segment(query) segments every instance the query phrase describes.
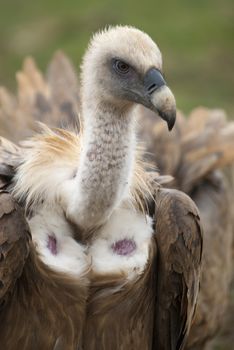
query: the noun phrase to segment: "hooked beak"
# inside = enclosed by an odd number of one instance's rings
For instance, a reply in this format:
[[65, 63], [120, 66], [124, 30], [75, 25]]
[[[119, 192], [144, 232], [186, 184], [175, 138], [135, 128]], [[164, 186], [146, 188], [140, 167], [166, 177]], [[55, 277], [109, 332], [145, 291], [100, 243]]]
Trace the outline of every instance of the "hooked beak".
[[174, 96], [171, 91], [168, 87], [160, 71], [152, 67], [145, 75], [144, 80], [144, 87], [146, 92], [147, 98], [147, 104], [144, 105], [160, 115], [159, 116], [167, 122], [168, 128], [170, 130], [172, 129], [175, 123], [176, 117], [176, 104]]

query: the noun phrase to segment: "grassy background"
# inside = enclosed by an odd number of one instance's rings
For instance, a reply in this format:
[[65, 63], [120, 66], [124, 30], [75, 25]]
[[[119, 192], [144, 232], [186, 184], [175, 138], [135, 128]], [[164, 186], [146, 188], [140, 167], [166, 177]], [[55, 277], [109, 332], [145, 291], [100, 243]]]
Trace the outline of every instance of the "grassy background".
[[234, 116], [233, 88], [234, 80], [234, 0], [180, 0], [176, 1], [162, 0], [149, 0], [141, 1], [125, 0], [95, 1], [79, 0], [0, 0], [0, 83], [12, 88], [16, 87], [14, 80], [16, 70], [20, 68], [24, 56], [30, 54], [34, 56], [39, 64], [40, 68], [45, 69], [47, 63], [55, 50], [62, 49], [70, 56], [77, 68], [90, 36], [96, 30], [110, 24], [129, 24], [134, 25], [144, 30], [151, 35], [159, 45], [164, 57], [164, 70], [168, 81], [176, 96], [178, 107], [187, 112], [192, 108], [198, 105], [225, 108], [231, 116]]

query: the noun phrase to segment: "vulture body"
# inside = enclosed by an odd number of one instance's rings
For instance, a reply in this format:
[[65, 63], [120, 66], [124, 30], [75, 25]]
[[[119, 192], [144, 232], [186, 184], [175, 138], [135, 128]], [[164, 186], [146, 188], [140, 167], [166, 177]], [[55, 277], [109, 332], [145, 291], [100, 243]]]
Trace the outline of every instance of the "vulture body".
[[[19, 147], [2, 138], [1, 143], [1, 196], [2, 220], [0, 241], [2, 254], [0, 276], [4, 288], [0, 300], [4, 302], [1, 309], [1, 341], [5, 349], [33, 348], [56, 349], [184, 349], [193, 318], [198, 294], [202, 248], [202, 232], [197, 208], [188, 196], [175, 189], [165, 189], [159, 184], [168, 181], [168, 177], [161, 177], [155, 171], [147, 173], [146, 168], [151, 166], [143, 162], [141, 152], [136, 150], [135, 129], [135, 104], [141, 104], [159, 114], [167, 123], [170, 130], [175, 123], [175, 101], [161, 74], [161, 55], [157, 46], [145, 33], [133, 28], [119, 26], [95, 35], [91, 42], [83, 61], [81, 86], [79, 134], [61, 129], [52, 130], [43, 125], [41, 132], [23, 143]], [[56, 64], [51, 66], [47, 85], [30, 60], [26, 62], [24, 73], [18, 74], [20, 92], [18, 101], [11, 99], [5, 89], [1, 90], [2, 107], [0, 116], [12, 115], [20, 121], [25, 110], [22, 134], [14, 133], [14, 140], [30, 129], [34, 118], [57, 125], [59, 115], [73, 117], [75, 110], [74, 105], [77, 97], [74, 88], [77, 84], [65, 59], [60, 56]], [[62, 68], [67, 71], [64, 95], [56, 78], [56, 68], [61, 74]], [[25, 209], [26, 222], [22, 211], [11, 196]], [[20, 265], [13, 259], [12, 255], [20, 257]], [[7, 121], [3, 131], [11, 129]], [[12, 234], [12, 225], [18, 229]], [[13, 327], [14, 337], [9, 332]], [[32, 235], [32, 241], [29, 235], [29, 227]]]

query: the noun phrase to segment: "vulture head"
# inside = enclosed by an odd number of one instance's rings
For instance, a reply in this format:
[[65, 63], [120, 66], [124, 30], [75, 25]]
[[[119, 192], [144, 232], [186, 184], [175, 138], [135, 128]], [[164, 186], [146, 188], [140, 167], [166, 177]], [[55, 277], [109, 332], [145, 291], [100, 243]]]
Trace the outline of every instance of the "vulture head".
[[151, 38], [145, 33], [135, 28], [127, 26], [117, 26], [96, 34], [91, 41], [83, 60], [82, 71], [83, 109], [85, 109], [84, 102], [91, 99], [93, 103], [88, 102], [93, 107], [95, 103], [113, 107], [121, 110], [123, 114], [136, 104], [141, 104], [157, 113], [167, 122], [170, 131], [175, 123], [176, 113], [176, 106], [174, 96], [164, 80], [162, 73], [162, 59], [160, 50]]

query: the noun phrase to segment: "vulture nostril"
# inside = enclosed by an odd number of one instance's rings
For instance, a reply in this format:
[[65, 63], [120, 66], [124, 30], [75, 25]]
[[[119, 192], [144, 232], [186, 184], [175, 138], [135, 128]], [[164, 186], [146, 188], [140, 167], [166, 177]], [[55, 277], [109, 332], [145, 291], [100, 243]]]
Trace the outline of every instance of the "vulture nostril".
[[162, 86], [166, 85], [166, 84], [161, 73], [158, 69], [154, 68], [151, 68], [151, 69], [147, 71], [144, 77], [144, 86], [148, 94], [150, 95]]
[[150, 95], [151, 94], [156, 90], [157, 86], [155, 83], [151, 85], [148, 87], [148, 91]]

